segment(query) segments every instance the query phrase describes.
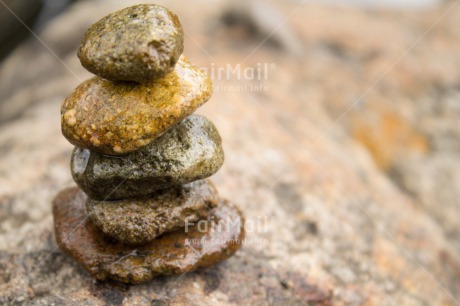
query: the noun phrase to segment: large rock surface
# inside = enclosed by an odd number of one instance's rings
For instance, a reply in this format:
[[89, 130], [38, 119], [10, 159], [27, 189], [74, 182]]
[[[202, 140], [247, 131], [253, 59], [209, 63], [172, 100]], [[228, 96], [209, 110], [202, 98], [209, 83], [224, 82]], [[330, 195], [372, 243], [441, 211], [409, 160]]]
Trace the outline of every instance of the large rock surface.
[[[238, 204], [255, 227], [247, 229], [246, 243], [236, 256], [217, 266], [176, 277], [159, 278], [148, 284], [131, 287], [98, 282], [58, 249], [53, 234], [50, 201], [60, 189], [73, 185], [69, 168], [71, 147], [61, 135], [59, 128], [59, 106], [65, 96], [88, 75], [79, 64], [75, 52], [82, 31], [92, 22], [123, 5], [120, 1], [82, 1], [53, 22], [41, 35], [64, 61], [66, 68], [43, 48], [30, 40], [2, 65], [0, 73], [1, 118], [11, 119], [0, 128], [0, 302], [14, 302], [103, 305], [222, 304], [404, 305], [457, 305], [460, 298], [460, 257], [458, 247], [458, 222], [447, 221], [458, 213], [458, 190], [454, 166], [458, 164], [457, 125], [458, 88], [460, 57], [459, 29], [460, 5], [448, 10], [453, 2], [421, 12], [379, 12], [292, 4], [279, 2], [278, 13], [290, 17], [279, 31], [295, 30], [305, 53], [303, 58], [288, 57], [283, 46], [269, 43], [277, 40], [277, 32], [260, 47], [263, 36], [256, 36], [240, 22], [227, 27], [217, 23], [223, 3], [183, 8], [180, 3], [167, 5], [180, 16], [186, 34], [186, 49], [191, 61], [206, 68], [242, 63], [242, 67], [257, 67], [257, 63], [270, 63], [267, 80], [216, 79], [216, 94], [201, 111], [215, 123], [221, 134], [227, 159], [222, 169], [213, 179], [221, 195]], [[270, 32], [274, 25], [258, 14], [259, 34]], [[340, 117], [358, 99], [359, 105]], [[268, 90], [255, 92], [254, 88], [261, 84]]]

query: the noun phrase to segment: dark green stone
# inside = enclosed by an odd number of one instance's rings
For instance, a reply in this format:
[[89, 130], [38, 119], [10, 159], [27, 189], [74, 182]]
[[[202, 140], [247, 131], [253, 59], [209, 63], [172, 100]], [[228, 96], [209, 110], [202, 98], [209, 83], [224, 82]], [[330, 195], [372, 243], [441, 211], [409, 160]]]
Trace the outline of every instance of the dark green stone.
[[224, 162], [224, 155], [221, 143], [221, 139], [214, 125], [205, 117], [198, 115], [192, 115], [182, 121], [145, 147], [123, 156], [107, 156], [85, 149], [75, 148], [72, 155], [71, 170], [75, 182], [92, 198], [98, 200], [114, 200], [141, 197], [151, 194], [158, 190], [191, 182], [208, 177], [218, 171]]

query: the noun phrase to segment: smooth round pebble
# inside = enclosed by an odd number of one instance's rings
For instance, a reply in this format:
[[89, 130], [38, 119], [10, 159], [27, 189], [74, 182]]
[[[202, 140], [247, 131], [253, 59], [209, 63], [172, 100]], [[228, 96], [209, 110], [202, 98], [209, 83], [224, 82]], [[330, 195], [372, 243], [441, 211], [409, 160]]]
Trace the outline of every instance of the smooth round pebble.
[[99, 76], [110, 80], [121, 81], [151, 82], [164, 76], [173, 70], [184, 48], [184, 33], [178, 17], [166, 8], [156, 4], [140, 4], [117, 11], [103, 18], [90, 27], [84, 35], [78, 51], [78, 56], [83, 66], [91, 72]]
[[61, 124], [62, 132], [69, 142], [78, 147], [90, 149], [103, 154], [112, 155], [122, 155], [142, 148], [161, 135], [175, 124], [191, 114], [209, 99], [212, 93], [212, 83], [205, 72], [189, 63], [182, 55], [173, 72], [154, 82], [138, 84], [137, 83], [113, 82], [99, 77], [95, 77], [80, 84], [65, 100], [61, 108]]
[[114, 200], [141, 197], [147, 196], [158, 190], [188, 183], [209, 177], [218, 171], [224, 162], [224, 154], [219, 133], [211, 121], [201, 115], [191, 115], [170, 129], [164, 134], [145, 147], [121, 157], [109, 156], [76, 147], [73, 151], [71, 159], [71, 173], [76, 183], [92, 198], [98, 200]]

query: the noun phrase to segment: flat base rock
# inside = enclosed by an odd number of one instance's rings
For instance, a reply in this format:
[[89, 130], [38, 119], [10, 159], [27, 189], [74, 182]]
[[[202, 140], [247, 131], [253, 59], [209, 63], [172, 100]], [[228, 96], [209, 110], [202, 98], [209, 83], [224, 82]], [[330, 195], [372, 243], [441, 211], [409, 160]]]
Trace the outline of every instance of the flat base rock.
[[198, 268], [211, 266], [232, 256], [240, 247], [244, 234], [244, 220], [240, 211], [223, 199], [217, 207], [213, 209], [208, 219], [182, 229], [165, 234], [147, 244], [137, 247], [132, 247], [119, 243], [104, 235], [89, 219], [85, 207], [88, 196], [78, 188], [69, 188], [60, 192], [53, 201], [53, 211], [56, 240], [61, 249], [68, 254], [99, 280], [113, 280], [126, 283], [136, 284], [151, 280], [156, 276], [180, 274], [192, 271]]

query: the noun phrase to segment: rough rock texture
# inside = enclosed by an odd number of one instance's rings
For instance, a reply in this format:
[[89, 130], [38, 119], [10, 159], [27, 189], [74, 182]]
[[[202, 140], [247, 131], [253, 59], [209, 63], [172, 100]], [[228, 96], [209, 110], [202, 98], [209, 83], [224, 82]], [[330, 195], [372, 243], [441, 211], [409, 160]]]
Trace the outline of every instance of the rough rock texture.
[[71, 172], [75, 181], [90, 197], [100, 200], [112, 200], [145, 196], [157, 190], [187, 183], [209, 177], [220, 169], [224, 161], [224, 153], [222, 147], [220, 135], [211, 121], [200, 115], [191, 115], [182, 121], [145, 147], [122, 157], [116, 157], [99, 154], [86, 149], [74, 148], [71, 159]]
[[129, 153], [143, 147], [160, 136], [177, 122], [189, 115], [208, 100], [212, 93], [212, 83], [207, 74], [189, 62], [185, 57], [182, 55], [173, 72], [153, 82], [139, 84], [137, 83], [114, 82], [97, 77], [88, 80], [79, 85], [65, 100], [61, 108], [61, 125], [64, 136], [73, 144], [79, 147], [90, 149], [103, 154], [116, 155]]
[[180, 186], [159, 191], [148, 198], [138, 199], [137, 200], [131, 199], [116, 201], [96, 201], [89, 198], [86, 204], [87, 210], [89, 217], [98, 228], [105, 234], [121, 242], [129, 244], [140, 244], [147, 243], [163, 233], [177, 229], [185, 226], [186, 222], [190, 223], [199, 220], [207, 218], [211, 209], [217, 205], [219, 201], [218, 193], [211, 181], [207, 180], [203, 180]]
[[[318, 15], [327, 16], [322, 20], [315, 20], [317, 32], [313, 31], [303, 34], [307, 42], [322, 40], [325, 51], [320, 65], [312, 65], [304, 77], [312, 82], [312, 87], [318, 87], [322, 93], [314, 99], [325, 99], [329, 115], [355, 140], [364, 146], [380, 169], [389, 176], [404, 193], [411, 197], [439, 223], [458, 254], [460, 254], [460, 204], [460, 92], [459, 82], [460, 78], [460, 30], [454, 25], [459, 17], [459, 6], [452, 1], [436, 9], [402, 14], [393, 17], [383, 14], [376, 23], [371, 15], [355, 12], [356, 20], [350, 21], [350, 14], [341, 15], [337, 18], [318, 10]], [[402, 32], [403, 20], [410, 18], [411, 33]], [[391, 47], [385, 45], [375, 36], [392, 37]], [[329, 70], [323, 67], [337, 67], [338, 63], [343, 68], [334, 70], [335, 78], [328, 77]], [[330, 22], [337, 22], [341, 25], [339, 30], [329, 26]], [[357, 24], [367, 24], [367, 31], [363, 31]]]
[[158, 5], [147, 4], [129, 7], [108, 15], [90, 27], [83, 37], [78, 53], [82, 65], [91, 72], [104, 78], [116, 81], [126, 81], [149, 82], [162, 77], [173, 70], [175, 65], [183, 51], [184, 37], [183, 29], [177, 16], [166, 8]]
[[136, 284], [150, 280], [154, 277], [161, 275], [183, 274], [194, 270], [198, 268], [211, 266], [232, 256], [239, 248], [244, 237], [243, 219], [240, 211], [226, 201], [222, 200], [217, 207], [210, 212], [209, 218], [189, 227], [165, 234], [149, 243], [138, 247], [132, 247], [107, 239], [88, 218], [85, 207], [87, 196], [77, 188], [69, 188], [59, 193], [53, 202], [53, 214], [55, 225], [55, 233], [57, 242], [60, 247], [99, 280], [113, 280], [125, 283]]
[[[460, 77], [459, 4], [447, 12], [452, 2], [422, 11], [367, 12], [351, 8], [333, 8], [305, 3], [299, 7], [286, 1], [277, 2], [279, 12], [288, 18], [283, 24], [298, 33], [306, 55], [300, 59], [289, 56], [275, 44], [265, 43], [254, 51], [264, 39], [243, 28], [217, 26], [225, 4], [216, 0], [200, 6], [186, 6], [184, 2], [162, 2], [179, 15], [187, 33], [185, 50], [195, 64], [206, 67], [242, 64], [242, 68], [257, 67], [257, 63], [269, 63], [268, 80], [217, 79], [213, 101], [198, 110], [215, 123], [223, 140], [227, 160], [213, 180], [222, 197], [230, 199], [243, 210], [248, 221], [262, 220], [262, 228], [252, 230], [247, 222], [245, 244], [233, 257], [216, 266], [177, 277], [161, 277], [141, 286], [126, 286], [96, 281], [70, 258], [58, 250], [54, 241], [50, 202], [64, 186], [74, 186], [68, 167], [72, 146], [60, 135], [58, 108], [66, 94], [88, 75], [73, 52], [65, 53], [69, 46], [77, 48], [80, 36], [75, 34], [103, 16], [126, 5], [124, 1], [93, 0], [80, 2], [47, 29], [45, 38], [64, 60], [78, 79], [41, 47], [23, 46], [0, 71], [0, 91], [2, 108], [17, 117], [24, 105], [32, 105], [16, 120], [3, 124], [0, 130], [0, 300], [7, 303], [113, 305], [189, 304], [198, 305], [458, 305], [460, 288], [460, 252], [453, 246], [459, 235], [447, 235], [441, 217], [433, 216], [434, 211], [459, 215], [434, 197], [429, 207], [401, 188], [376, 161], [374, 152], [344, 126], [367, 118], [361, 111], [373, 100], [376, 106], [400, 106], [402, 113], [392, 117], [376, 130], [365, 126], [358, 131], [371, 131], [364, 139], [377, 139], [375, 131], [387, 136], [381, 140], [381, 151], [394, 157], [403, 156], [396, 148], [414, 149], [404, 139], [392, 135], [420, 135], [407, 119], [427, 101], [455, 108], [455, 89]], [[430, 114], [427, 110], [425, 120], [446, 131], [443, 137], [429, 136], [429, 147], [443, 138], [448, 160], [430, 149], [424, 156], [435, 159], [444, 169], [458, 162], [454, 149], [456, 136], [446, 137], [459, 121], [457, 112], [438, 112]], [[388, 69], [386, 76], [359, 103], [353, 116], [345, 115], [337, 125], [338, 106], [349, 107]], [[397, 64], [393, 65], [435, 22], [433, 29]], [[457, 193], [456, 187], [441, 187], [438, 194]], [[268, 90], [252, 90], [261, 84]], [[429, 180], [435, 183], [436, 177], [431, 172]], [[18, 73], [17, 69], [27, 70], [30, 74]], [[377, 119], [370, 126], [379, 127]], [[377, 110], [374, 116], [386, 114]]]

